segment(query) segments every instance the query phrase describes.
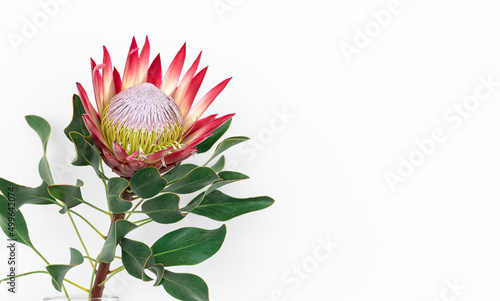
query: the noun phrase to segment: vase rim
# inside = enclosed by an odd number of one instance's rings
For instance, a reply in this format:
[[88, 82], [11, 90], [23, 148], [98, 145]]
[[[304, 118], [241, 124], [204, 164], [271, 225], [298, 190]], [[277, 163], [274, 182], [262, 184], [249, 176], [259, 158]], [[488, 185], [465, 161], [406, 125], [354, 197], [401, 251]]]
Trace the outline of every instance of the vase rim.
[[60, 301], [64, 300], [75, 301], [91, 301], [89, 300], [96, 301], [117, 301], [120, 299], [116, 296], [103, 296], [99, 298], [94, 298], [90, 299], [88, 295], [77, 295], [73, 296], [69, 296], [69, 299], [65, 296], [61, 296], [47, 297], [42, 300], [45, 301], [55, 301], [59, 300]]

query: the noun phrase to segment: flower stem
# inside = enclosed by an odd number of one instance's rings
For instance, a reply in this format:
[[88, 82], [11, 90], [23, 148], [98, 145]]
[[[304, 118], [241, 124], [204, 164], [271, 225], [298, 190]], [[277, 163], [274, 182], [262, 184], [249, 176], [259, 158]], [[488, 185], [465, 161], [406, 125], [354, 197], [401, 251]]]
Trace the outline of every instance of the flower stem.
[[144, 200], [143, 198], [142, 200], [138, 202], [132, 210], [133, 211], [130, 211], [125, 219], [126, 220], [128, 220], [132, 213], [136, 212], [135, 211], [138, 207]]
[[63, 279], [67, 282], [80, 289], [88, 293], [89, 293], [89, 290], [69, 280], [65, 279]]
[[106, 282], [112, 277], [116, 274], [124, 270], [125, 270], [124, 266], [122, 266], [120, 267], [115, 269], [109, 272], [110, 274], [103, 282], [98, 285], [102, 285], [101, 286]]
[[152, 219], [151, 219], [147, 221], [137, 225], [139, 227], [140, 227], [149, 223], [153, 221]]
[[62, 284], [62, 288], [67, 299], [69, 300], [69, 295], [64, 285], [65, 284]]
[[97, 207], [97, 206], [94, 205], [90, 203], [86, 202], [83, 203], [98, 211], [103, 213], [107, 215], [112, 215], [109, 212]]
[[35, 247], [31, 246], [30, 246], [33, 251], [40, 256], [43, 261], [48, 265], [50, 265], [50, 264], [43, 256], [43, 254], [42, 256], [40, 252], [39, 254], [39, 252]]
[[[46, 274], [50, 274], [46, 271], [41, 270], [37, 271], [33, 271], [20, 274], [13, 276], [13, 277], [17, 278], [33, 274], [40, 274], [38, 273]], [[79, 285], [65, 278], [64, 277], [64, 281], [65, 281], [87, 292], [88, 292], [88, 289], [86, 289]], [[8, 278], [0, 279], [0, 283], [4, 281], [6, 281], [10, 279], [12, 277], [6, 277]]]
[[120, 266], [120, 267], [114, 269], [110, 271], [110, 274], [114, 274], [114, 273], [124, 270], [125, 268], [124, 266]]
[[135, 224], [140, 223], [147, 221], [148, 221], [152, 218], [148, 218], [150, 217], [144, 219], [132, 222]]
[[81, 215], [75, 211], [71, 210], [68, 210], [68, 212], [70, 212], [78, 216], [79, 217], [89, 225], [96, 233], [104, 239], [106, 239], [106, 237], [99, 231], [85, 218]]
[[[70, 212], [68, 210], [67, 212], [69, 217], [74, 228], [81, 243], [87, 256], [89, 257], [90, 256], [85, 244], [74, 221], [74, 220], [72, 217]], [[94, 268], [94, 264], [90, 259], [89, 262], [91, 264], [92, 268]]]
[[89, 299], [91, 295], [92, 297], [92, 287], [96, 273], [97, 265], [98, 267], [97, 262], [101, 254], [102, 253], [99, 253], [96, 260], [95, 261], [96, 263], [92, 272], [91, 277], [91, 283], [89, 291]]
[[[110, 272], [110, 263], [106, 263], [99, 261], [98, 264], [98, 268], [94, 269], [95, 273], [95, 279], [93, 279], [93, 285], [90, 291], [90, 299], [102, 297], [104, 291], [105, 285], [105, 281], [107, 277]], [[114, 222], [118, 220], [124, 220], [125, 216], [124, 212], [119, 214], [112, 214], [111, 224], [110, 227], [110, 231]], [[130, 201], [133, 195], [126, 190], [125, 190], [123, 194], [123, 199]]]
[[[33, 271], [20, 274], [15, 275], [14, 277], [17, 278], [24, 276], [30, 275], [33, 274], [41, 273], [48, 274], [48, 273], [49, 272], [45, 271], [39, 270], [41, 271]], [[6, 281], [10, 279], [12, 277], [6, 277], [8, 278], [0, 279], [0, 283], [4, 281]]]
[[111, 213], [110, 204], [109, 204], [108, 187], [106, 182], [103, 178], [102, 180], [104, 187], [106, 198], [107, 202], [108, 212]]

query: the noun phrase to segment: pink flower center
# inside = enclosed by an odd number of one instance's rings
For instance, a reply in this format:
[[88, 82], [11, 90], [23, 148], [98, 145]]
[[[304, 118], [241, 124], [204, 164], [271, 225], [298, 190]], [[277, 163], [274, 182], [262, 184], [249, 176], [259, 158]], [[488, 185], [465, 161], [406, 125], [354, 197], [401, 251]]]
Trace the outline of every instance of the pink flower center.
[[114, 96], [106, 107], [103, 114], [101, 122], [102, 133], [104, 137], [111, 146], [115, 141], [124, 147], [129, 155], [137, 152], [141, 155], [146, 155], [163, 149], [172, 148], [176, 149], [182, 147], [179, 141], [184, 131], [182, 124], [182, 118], [179, 107], [174, 100], [152, 84], [148, 83], [143, 83], [131, 87], [121, 92]]
[[119, 93], [112, 98], [105, 113], [108, 119], [118, 126], [136, 130], [144, 129], [150, 131], [160, 131], [163, 129], [167, 129], [172, 126], [182, 125], [182, 120], [179, 108], [173, 99], [152, 84], [148, 83], [143, 83], [131, 87]]

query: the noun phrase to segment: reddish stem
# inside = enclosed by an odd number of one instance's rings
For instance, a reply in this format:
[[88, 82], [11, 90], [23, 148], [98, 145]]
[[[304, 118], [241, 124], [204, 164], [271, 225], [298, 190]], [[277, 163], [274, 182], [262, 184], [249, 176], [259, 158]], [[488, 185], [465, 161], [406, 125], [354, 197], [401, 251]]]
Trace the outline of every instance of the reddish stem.
[[[106, 280], [110, 270], [110, 263], [104, 263], [99, 261], [97, 271], [96, 269], [96, 274], [92, 289], [91, 300], [94, 300], [94, 298], [102, 298], [105, 286], [105, 283], [101, 283]], [[113, 213], [109, 232], [108, 230], [108, 236], [110, 230], [113, 223], [118, 220], [123, 220], [125, 217], [125, 213], [120, 213], [118, 214], [114, 214]], [[126, 190], [125, 190], [123, 194], [123, 199], [126, 200], [131, 201], [133, 195]]]

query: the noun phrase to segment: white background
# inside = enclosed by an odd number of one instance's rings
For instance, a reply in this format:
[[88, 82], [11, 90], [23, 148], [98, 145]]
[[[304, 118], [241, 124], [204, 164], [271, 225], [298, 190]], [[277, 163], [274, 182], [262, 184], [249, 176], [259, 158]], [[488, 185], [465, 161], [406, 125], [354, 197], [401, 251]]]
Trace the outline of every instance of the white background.
[[[203, 50], [202, 66], [210, 65], [201, 94], [230, 75], [235, 77], [211, 107], [209, 113], [237, 113], [228, 135], [248, 135], [254, 141], [226, 152], [231, 167], [252, 177], [248, 181], [224, 188], [225, 192], [239, 197], [270, 195], [277, 201], [271, 208], [226, 222], [229, 230], [224, 245], [216, 255], [200, 265], [173, 269], [202, 276], [208, 284], [212, 301], [324, 300], [329, 301], [353, 301], [494, 300], [500, 298], [500, 220], [499, 216], [500, 150], [500, 85], [500, 21], [496, 1], [376, 0], [288, 0], [98, 1], [94, 0], [57, 2], [49, 17], [39, 1], [3, 1], [0, 11], [1, 117], [0, 176], [33, 187], [41, 183], [36, 167], [42, 152], [38, 136], [24, 122], [24, 114], [44, 116], [53, 126], [47, 152], [57, 183], [74, 184], [77, 178], [84, 180], [83, 195], [87, 200], [105, 208], [103, 188], [90, 167], [71, 167], [73, 147], [62, 132], [71, 119], [71, 98], [78, 80], [92, 96], [89, 56], [101, 63], [102, 45], [106, 45], [121, 72], [132, 36], [141, 44], [149, 34], [153, 55], [161, 51], [164, 71], [182, 44], [187, 41], [187, 65]], [[33, 243], [53, 263], [66, 263], [69, 259], [69, 247], [81, 248], [67, 217], [59, 214], [54, 206], [23, 206]], [[108, 289], [123, 300], [173, 300], [161, 287], [155, 288], [123, 273], [109, 282]], [[18, 279], [18, 294], [8, 294], [5, 282], [0, 285], [1, 300], [38, 300], [56, 294], [47, 275], [39, 274]], [[190, 216], [177, 225], [149, 225], [133, 233], [132, 237], [150, 243], [178, 226], [216, 228], [221, 224], [202, 217]], [[20, 245], [18, 254], [19, 272], [45, 269], [42, 261], [28, 248]], [[88, 287], [91, 266], [87, 263], [69, 272], [68, 278]], [[95, 257], [103, 242], [81, 221], [77, 222]], [[107, 218], [81, 207], [103, 232], [107, 230]], [[22, 37], [26, 22], [36, 22], [36, 29], [17, 43], [11, 39]], [[0, 252], [0, 276], [6, 273], [7, 253], [3, 246]], [[427, 155], [418, 148], [416, 140], [428, 148]], [[429, 143], [436, 131], [442, 135], [436, 142]], [[462, 115], [455, 111], [466, 102]], [[66, 285], [73, 295], [79, 291]], [[207, 158], [199, 155], [194, 162]], [[484, 80], [494, 83], [485, 87]]]

